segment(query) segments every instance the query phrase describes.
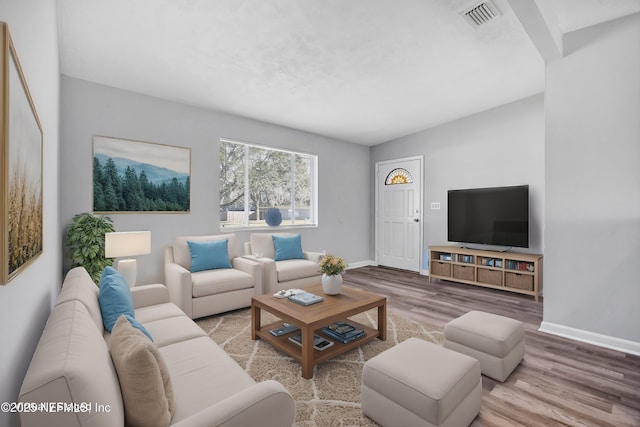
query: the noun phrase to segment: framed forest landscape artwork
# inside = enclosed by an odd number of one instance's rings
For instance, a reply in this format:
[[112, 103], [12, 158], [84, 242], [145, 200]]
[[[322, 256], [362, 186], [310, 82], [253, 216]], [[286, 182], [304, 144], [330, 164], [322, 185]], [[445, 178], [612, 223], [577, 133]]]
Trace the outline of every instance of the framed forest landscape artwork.
[[190, 208], [190, 172], [191, 150], [187, 148], [101, 136], [93, 136], [93, 210], [98, 213], [169, 212], [188, 212]]
[[0, 224], [0, 233], [2, 240], [0, 275], [0, 282], [4, 285], [35, 260], [43, 252], [43, 145], [42, 129], [6, 23], [0, 23], [0, 43], [2, 47], [2, 64], [0, 70], [1, 93], [0, 112], [0, 161], [1, 189], [0, 209], [2, 217]]

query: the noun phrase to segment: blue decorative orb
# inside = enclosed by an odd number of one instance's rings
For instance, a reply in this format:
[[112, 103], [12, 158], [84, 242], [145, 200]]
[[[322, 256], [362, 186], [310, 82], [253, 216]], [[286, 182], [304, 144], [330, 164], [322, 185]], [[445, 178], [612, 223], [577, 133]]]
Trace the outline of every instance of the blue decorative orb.
[[282, 220], [282, 215], [279, 209], [275, 208], [269, 208], [266, 213], [265, 215], [265, 219], [266, 223], [270, 226], [277, 226], [281, 224]]

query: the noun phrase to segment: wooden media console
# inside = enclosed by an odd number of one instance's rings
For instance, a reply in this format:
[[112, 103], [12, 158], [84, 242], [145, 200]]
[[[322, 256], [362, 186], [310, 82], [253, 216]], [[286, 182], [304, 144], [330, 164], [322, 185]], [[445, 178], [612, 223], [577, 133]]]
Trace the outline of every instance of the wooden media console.
[[480, 286], [531, 295], [538, 301], [540, 291], [542, 287], [542, 255], [511, 252], [501, 252], [470, 249], [451, 246], [429, 246], [429, 282], [433, 278]]

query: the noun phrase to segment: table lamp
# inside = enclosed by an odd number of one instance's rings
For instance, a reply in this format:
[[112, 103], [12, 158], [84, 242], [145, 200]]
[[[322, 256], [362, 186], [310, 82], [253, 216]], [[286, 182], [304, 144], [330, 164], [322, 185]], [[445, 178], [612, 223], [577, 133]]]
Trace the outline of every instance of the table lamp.
[[[150, 231], [132, 231], [128, 232], [113, 232], [105, 233], [105, 258], [128, 257], [149, 254], [151, 251], [151, 242]], [[135, 286], [137, 271], [136, 260], [131, 258], [127, 258], [118, 261], [117, 265], [117, 269], [123, 276], [131, 288]]]

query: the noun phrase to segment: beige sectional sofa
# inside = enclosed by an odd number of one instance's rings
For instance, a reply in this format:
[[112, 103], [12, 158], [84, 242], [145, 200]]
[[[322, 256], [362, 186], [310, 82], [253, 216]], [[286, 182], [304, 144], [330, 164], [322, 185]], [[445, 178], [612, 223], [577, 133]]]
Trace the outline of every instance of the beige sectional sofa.
[[[287, 426], [292, 424], [295, 416], [295, 404], [291, 396], [281, 383], [271, 380], [257, 383], [183, 312], [169, 300], [167, 288], [162, 285], [146, 285], [131, 289], [135, 310], [135, 317], [150, 333], [167, 367], [172, 385], [175, 408], [170, 424], [177, 426]], [[67, 274], [60, 294], [44, 329], [20, 391], [19, 402], [55, 402], [78, 404], [75, 408], [67, 406], [67, 410], [47, 413], [38, 405], [39, 410], [20, 413], [21, 427], [38, 426], [123, 426], [125, 422], [125, 406], [118, 378], [109, 350], [110, 333], [104, 329], [98, 297], [98, 288], [83, 268], [78, 267]]]

